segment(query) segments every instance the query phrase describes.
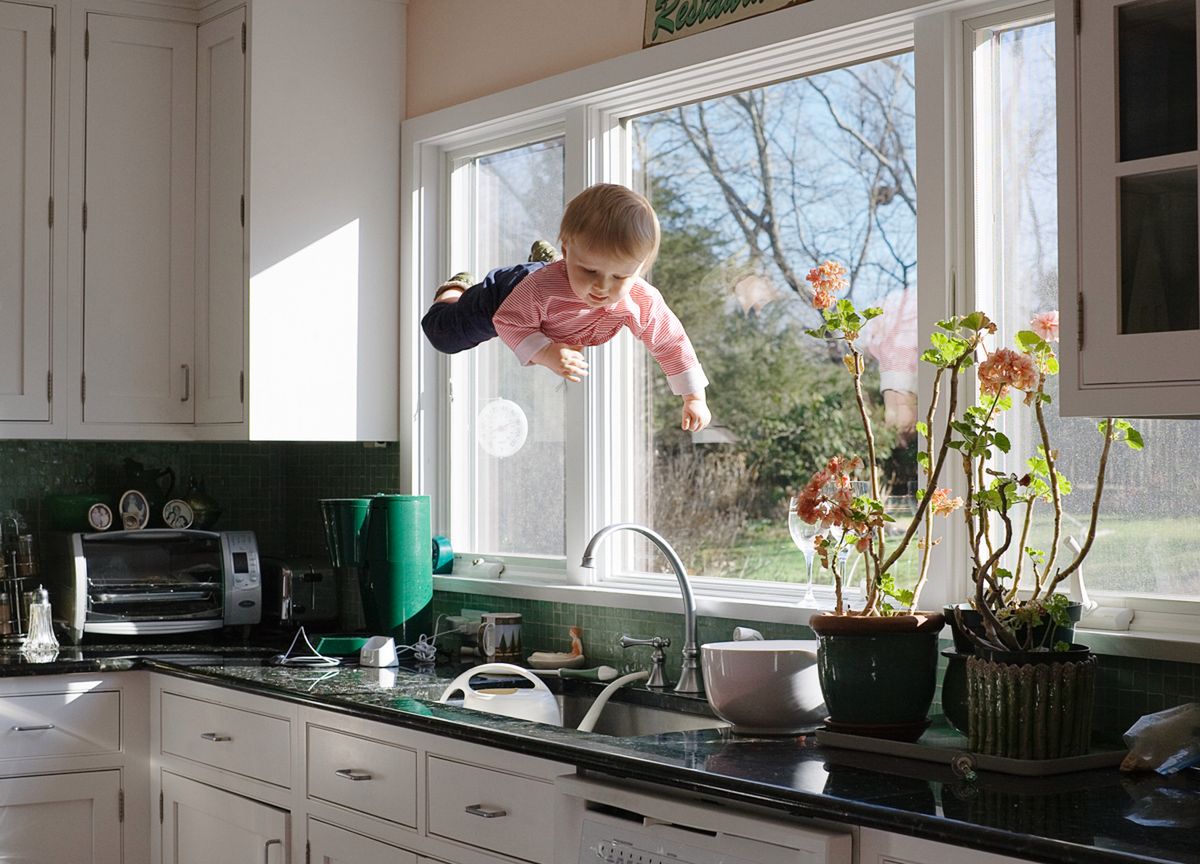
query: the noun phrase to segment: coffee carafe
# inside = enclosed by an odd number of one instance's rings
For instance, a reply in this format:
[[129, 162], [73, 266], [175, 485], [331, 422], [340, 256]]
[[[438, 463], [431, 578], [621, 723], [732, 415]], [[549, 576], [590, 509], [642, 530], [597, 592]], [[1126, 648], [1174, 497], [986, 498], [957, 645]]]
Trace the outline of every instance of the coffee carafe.
[[[352, 581], [358, 586], [366, 627], [372, 634], [393, 636], [400, 645], [412, 645], [422, 633], [432, 635], [432, 544], [429, 496], [379, 494], [365, 498], [323, 499], [321, 503], [331, 564], [347, 577], [340, 585]], [[343, 595], [343, 607], [352, 605], [352, 599]]]

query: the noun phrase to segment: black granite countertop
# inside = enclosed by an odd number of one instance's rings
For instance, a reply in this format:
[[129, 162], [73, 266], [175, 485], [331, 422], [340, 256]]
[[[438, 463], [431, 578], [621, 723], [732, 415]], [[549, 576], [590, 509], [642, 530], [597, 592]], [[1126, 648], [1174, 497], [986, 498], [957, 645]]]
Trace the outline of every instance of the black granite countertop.
[[[483, 714], [435, 702], [455, 670], [443, 668], [392, 672], [351, 666], [328, 669], [292, 669], [263, 665], [263, 652], [197, 646], [196, 650], [179, 649], [71, 650], [49, 664], [9, 663], [0, 651], [0, 676], [143, 668], [364, 717], [572, 764], [582, 769], [657, 783], [766, 806], [797, 815], [818, 817], [883, 829], [1036, 861], [1053, 862], [1168, 862], [1200, 864], [1200, 776], [1193, 770], [1173, 778], [1123, 774], [1112, 768], [1034, 779], [982, 772], [974, 783], [958, 779], [948, 766], [819, 746], [813, 737], [779, 739], [736, 736], [723, 729], [623, 738], [584, 733]], [[630, 691], [620, 698], [655, 703], [669, 698], [644, 691]], [[599, 685], [575, 681], [561, 683], [588, 693], [599, 692]], [[685, 710], [704, 711], [703, 700], [683, 704]]]

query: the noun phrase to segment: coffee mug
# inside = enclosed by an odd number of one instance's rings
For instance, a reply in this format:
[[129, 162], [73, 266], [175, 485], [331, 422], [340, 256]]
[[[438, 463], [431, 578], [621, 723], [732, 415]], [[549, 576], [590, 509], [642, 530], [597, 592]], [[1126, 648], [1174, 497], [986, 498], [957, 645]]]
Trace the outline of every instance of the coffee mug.
[[521, 615], [517, 613], [484, 613], [481, 618], [481, 624], [479, 630], [479, 645], [488, 661], [511, 662], [522, 660], [521, 627]]

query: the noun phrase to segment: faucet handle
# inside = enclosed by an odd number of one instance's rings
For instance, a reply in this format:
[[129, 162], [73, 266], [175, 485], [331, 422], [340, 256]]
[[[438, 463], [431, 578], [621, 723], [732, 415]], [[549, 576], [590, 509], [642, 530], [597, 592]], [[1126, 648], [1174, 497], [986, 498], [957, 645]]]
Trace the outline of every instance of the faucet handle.
[[648, 646], [652, 647], [650, 675], [646, 682], [647, 688], [666, 688], [669, 684], [665, 675], [665, 667], [666, 657], [664, 649], [670, 646], [670, 638], [655, 636], [644, 639], [635, 638], [628, 635], [622, 635], [619, 641], [621, 647], [626, 649], [631, 647]]
[[646, 639], [632, 637], [628, 635], [622, 635], [619, 641], [620, 646], [625, 649], [632, 647], [643, 646], [650, 646], [657, 650], [661, 650], [671, 646], [671, 641], [669, 637], [664, 637], [654, 636]]

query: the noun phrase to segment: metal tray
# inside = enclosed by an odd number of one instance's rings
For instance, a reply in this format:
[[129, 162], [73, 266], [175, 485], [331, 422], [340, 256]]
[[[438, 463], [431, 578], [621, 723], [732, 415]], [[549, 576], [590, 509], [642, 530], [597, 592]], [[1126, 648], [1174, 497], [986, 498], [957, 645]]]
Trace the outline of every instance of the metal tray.
[[972, 779], [977, 771], [991, 771], [1028, 777], [1042, 777], [1072, 772], [1106, 768], [1118, 765], [1127, 752], [1109, 743], [1094, 744], [1091, 752], [1082, 756], [1045, 759], [1019, 759], [972, 753], [967, 746], [967, 738], [947, 725], [936, 723], [916, 743], [904, 742], [837, 732], [822, 729], [816, 733], [817, 745], [913, 759], [948, 765], [956, 775], [965, 779]]

